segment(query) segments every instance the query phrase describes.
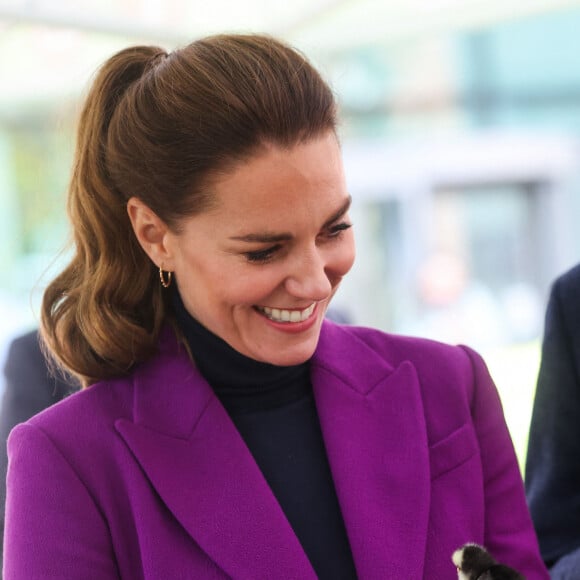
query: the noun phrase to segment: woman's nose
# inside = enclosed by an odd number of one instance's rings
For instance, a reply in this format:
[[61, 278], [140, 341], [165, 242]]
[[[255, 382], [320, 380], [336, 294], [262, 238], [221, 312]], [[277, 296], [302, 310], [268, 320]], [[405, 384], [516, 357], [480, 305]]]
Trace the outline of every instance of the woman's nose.
[[326, 272], [326, 262], [318, 251], [314, 251], [295, 261], [291, 272], [286, 279], [285, 285], [288, 292], [295, 297], [317, 301], [324, 300], [330, 296], [332, 289], [332, 284]]

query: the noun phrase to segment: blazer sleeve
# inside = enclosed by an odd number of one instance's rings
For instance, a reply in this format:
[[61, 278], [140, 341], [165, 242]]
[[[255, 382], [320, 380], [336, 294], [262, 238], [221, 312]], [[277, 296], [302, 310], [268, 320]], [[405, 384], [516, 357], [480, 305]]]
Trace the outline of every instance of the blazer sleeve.
[[4, 527], [4, 510], [6, 491], [7, 452], [6, 443], [10, 432], [14, 426], [27, 420], [32, 416], [58, 401], [71, 390], [71, 386], [51, 376], [39, 344], [39, 337], [36, 330], [15, 338], [10, 345], [4, 368], [4, 388], [0, 413], [0, 503], [2, 507], [0, 511], [0, 546]]
[[475, 386], [472, 405], [472, 414], [480, 449], [485, 507], [484, 536], [484, 544], [499, 562], [510, 565], [519, 571], [529, 580], [548, 580], [548, 573], [540, 555], [537, 539], [526, 502], [523, 481], [512, 442], [504, 417], [500, 398], [492, 379], [482, 358], [471, 349], [464, 347], [470, 358], [474, 370]]
[[52, 578], [62, 580], [111, 580], [119, 578], [111, 540], [106, 522], [82, 480], [44, 432], [27, 422], [13, 429], [8, 441], [9, 463], [7, 482], [6, 525], [5, 530], [3, 580], [44, 580]]
[[525, 478], [528, 501], [538, 536], [542, 555], [549, 567], [565, 555], [576, 551], [577, 565], [580, 569], [580, 475], [580, 382], [578, 368], [580, 356], [580, 269], [575, 269], [569, 275], [557, 280], [552, 288], [547, 308], [541, 358], [529, 436]]

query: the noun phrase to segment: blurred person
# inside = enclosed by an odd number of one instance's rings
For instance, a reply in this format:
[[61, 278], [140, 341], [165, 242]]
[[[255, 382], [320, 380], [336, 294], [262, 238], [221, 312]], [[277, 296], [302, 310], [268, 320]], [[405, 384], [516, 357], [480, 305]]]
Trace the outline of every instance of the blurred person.
[[79, 387], [73, 379], [66, 380], [52, 374], [40, 346], [38, 332], [34, 330], [14, 338], [10, 343], [4, 366], [4, 379], [2, 400], [0, 410], [0, 499], [2, 508], [0, 515], [0, 538], [3, 537], [4, 525], [4, 509], [6, 493], [6, 474], [8, 461], [6, 443], [9, 434], [14, 426], [27, 420], [39, 412], [57, 402]]
[[551, 577], [555, 580], [573, 579], [580, 578], [580, 264], [555, 279], [553, 283], [546, 311], [540, 366], [530, 428], [525, 473], [525, 483], [529, 505], [539, 540], [541, 552], [545, 562], [551, 569]]
[[501, 320], [502, 316], [497, 302], [488, 286], [470, 275], [466, 258], [455, 252], [439, 250], [429, 254], [420, 264], [417, 270], [417, 284], [419, 307], [415, 320], [406, 333], [418, 335], [449, 343], [459, 342], [479, 346], [495, 343], [502, 338]]
[[133, 46], [106, 60], [94, 81], [82, 111], [68, 203], [76, 252], [70, 264], [47, 288], [43, 301], [41, 334], [58, 362], [81, 381], [86, 388], [15, 428], [9, 438], [4, 579], [211, 578], [257, 579], [450, 578], [456, 576], [450, 555], [467, 541], [484, 545], [496, 559], [521, 571], [530, 580], [547, 578], [525, 500], [524, 487], [495, 386], [480, 356], [472, 350], [324, 320], [327, 306], [353, 263], [355, 254], [333, 93], [311, 64], [296, 50], [268, 36], [217, 34], [169, 53], [157, 47]]

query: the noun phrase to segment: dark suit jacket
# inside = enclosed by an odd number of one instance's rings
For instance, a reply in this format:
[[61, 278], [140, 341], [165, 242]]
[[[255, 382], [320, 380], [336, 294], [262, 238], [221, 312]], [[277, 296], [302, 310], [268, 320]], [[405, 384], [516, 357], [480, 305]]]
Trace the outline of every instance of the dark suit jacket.
[[528, 501], [539, 539], [542, 555], [548, 565], [553, 566], [552, 579], [580, 578], [580, 264], [563, 275], [554, 282], [547, 307], [541, 361], [530, 431], [525, 478]]
[[[38, 334], [35, 330], [13, 340], [9, 348], [4, 370], [4, 390], [0, 413], [0, 499], [1, 503], [0, 532], [3, 536], [4, 522], [4, 508], [6, 492], [7, 450], [6, 443], [9, 432], [17, 424], [25, 421], [47, 407], [60, 400], [74, 388], [70, 385], [50, 375], [44, 356], [40, 348]], [[0, 535], [0, 547], [2, 538]]]

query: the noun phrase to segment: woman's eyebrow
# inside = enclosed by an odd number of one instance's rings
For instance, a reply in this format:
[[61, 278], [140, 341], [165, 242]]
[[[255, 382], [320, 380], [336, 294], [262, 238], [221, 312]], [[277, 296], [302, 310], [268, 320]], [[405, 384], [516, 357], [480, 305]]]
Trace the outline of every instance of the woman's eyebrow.
[[261, 233], [253, 233], [241, 236], [233, 236], [228, 239], [232, 239], [231, 240], [257, 243], [275, 243], [284, 241], [288, 241], [292, 239], [292, 235], [288, 233], [271, 233], [266, 231]]
[[352, 201], [352, 196], [349, 195], [343, 205], [324, 223], [323, 228], [326, 228], [346, 214], [350, 208]]
[[[235, 241], [241, 241], [251, 243], [277, 243], [291, 240], [293, 236], [289, 233], [276, 233], [265, 231], [264, 232], [254, 233], [238, 236], [233, 236], [228, 239]], [[323, 225], [323, 229], [328, 227], [348, 212], [352, 202], [352, 198], [350, 194], [343, 204]]]

